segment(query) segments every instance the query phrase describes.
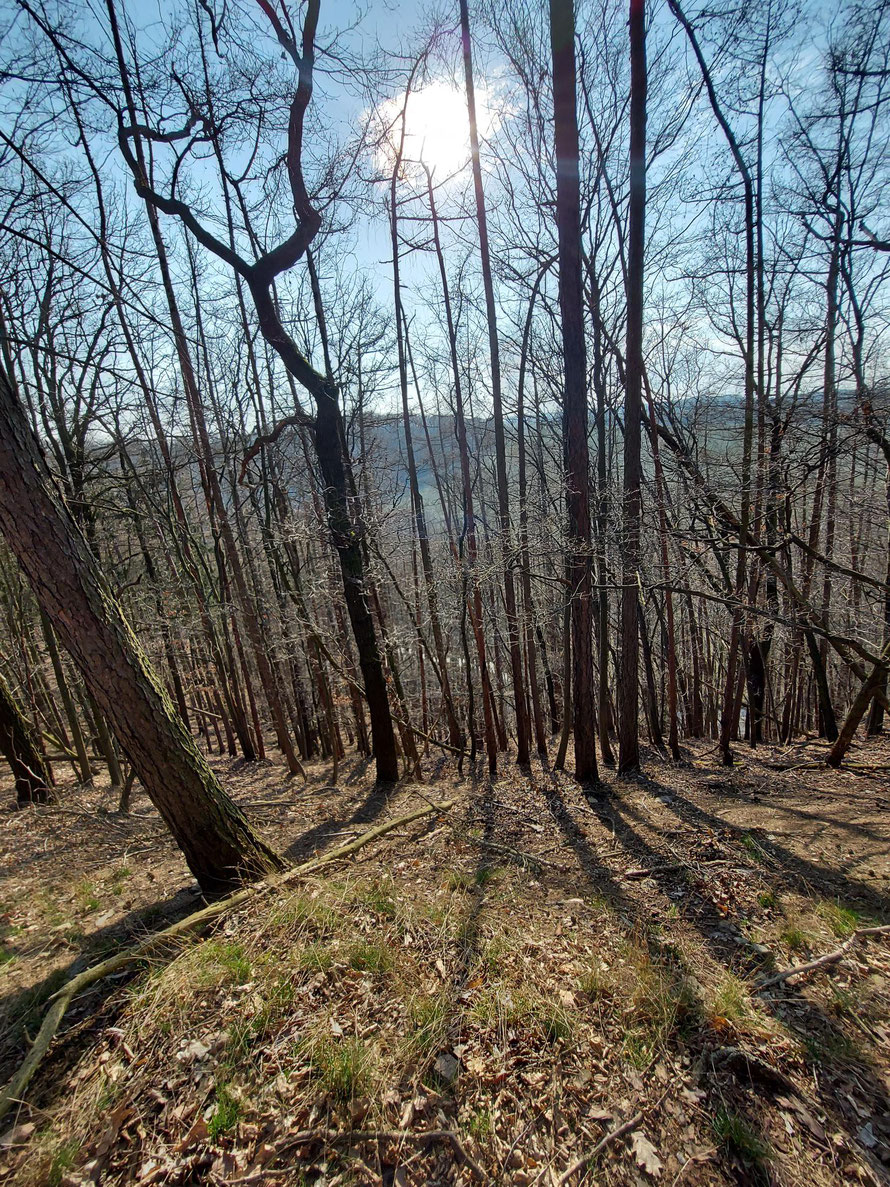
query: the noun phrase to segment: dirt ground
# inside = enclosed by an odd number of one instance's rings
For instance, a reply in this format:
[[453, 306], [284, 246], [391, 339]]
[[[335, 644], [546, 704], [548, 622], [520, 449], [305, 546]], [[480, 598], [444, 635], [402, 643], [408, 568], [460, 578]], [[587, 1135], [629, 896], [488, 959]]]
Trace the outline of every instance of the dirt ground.
[[[456, 799], [453, 808], [400, 829], [278, 894], [267, 893], [137, 970], [117, 973], [77, 1000], [18, 1113], [0, 1124], [0, 1183], [16, 1185], [382, 1183], [837, 1184], [890, 1184], [890, 936], [859, 935], [836, 963], [765, 987], [774, 974], [836, 951], [862, 929], [890, 922], [890, 746], [881, 741], [857, 750], [851, 769], [835, 773], [820, 765], [818, 745], [744, 751], [730, 772], [703, 746], [677, 766], [648, 755], [645, 777], [584, 790], [545, 765], [507, 769], [495, 785], [431, 759], [423, 783], [400, 784], [388, 797], [375, 792], [367, 762], [347, 761], [334, 788], [327, 767], [312, 768], [307, 783], [287, 779], [282, 767], [214, 760], [224, 784], [267, 838], [296, 863], [432, 800]], [[71, 974], [200, 907], [198, 889], [144, 794], [135, 792], [130, 817], [118, 817], [110, 789], [63, 787], [59, 806], [16, 811], [6, 783], [0, 825], [0, 1079], [9, 1079], [38, 1027], [49, 995]]]

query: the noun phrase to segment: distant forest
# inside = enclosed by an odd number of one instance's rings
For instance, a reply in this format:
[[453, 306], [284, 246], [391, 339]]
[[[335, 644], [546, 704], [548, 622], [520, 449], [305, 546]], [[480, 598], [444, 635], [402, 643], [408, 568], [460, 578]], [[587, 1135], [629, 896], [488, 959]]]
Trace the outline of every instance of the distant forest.
[[854, 741], [885, 730], [890, 660], [890, 398], [888, 353], [890, 6], [883, 0], [828, 6], [803, 3], [632, 6], [553, 0], [548, 8], [517, 0], [430, 12], [394, 30], [387, 16], [335, 5], [198, 1], [160, 6], [7, 0], [2, 9], [0, 514], [4, 739], [22, 802], [53, 796], [54, 769], [88, 783], [98, 762], [125, 802], [136, 778], [155, 801], [204, 887], [227, 886], [277, 860], [229, 803], [203, 755], [260, 760], [277, 752], [294, 776], [309, 762], [367, 755], [384, 783], [420, 771], [422, 761], [498, 766], [538, 754], [592, 782], [604, 763], [633, 774], [654, 754], [680, 760], [685, 739], [711, 739], [728, 766], [743, 748], [819, 736], [836, 766]]

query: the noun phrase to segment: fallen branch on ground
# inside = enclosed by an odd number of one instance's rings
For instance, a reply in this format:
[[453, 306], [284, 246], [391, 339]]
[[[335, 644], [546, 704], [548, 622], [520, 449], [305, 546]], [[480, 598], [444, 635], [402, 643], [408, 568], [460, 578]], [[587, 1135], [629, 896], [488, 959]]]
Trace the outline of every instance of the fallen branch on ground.
[[503, 855], [508, 857], [521, 867], [528, 869], [540, 869], [546, 866], [557, 869], [563, 868], [557, 863], [546, 859], [505, 845], [474, 838], [468, 838], [469, 843], [484, 850]]
[[879, 926], [859, 929], [843, 944], [836, 950], [807, 963], [790, 968], [767, 979], [759, 985], [758, 991], [786, 981], [793, 977], [840, 962], [859, 940], [870, 935], [879, 935], [890, 934], [890, 925]]
[[485, 1179], [484, 1172], [466, 1151], [456, 1132], [444, 1129], [421, 1131], [402, 1130], [382, 1131], [363, 1131], [359, 1130], [343, 1131], [328, 1129], [312, 1129], [294, 1133], [290, 1135], [286, 1144], [277, 1151], [278, 1158], [286, 1151], [291, 1150], [298, 1146], [320, 1141], [331, 1143], [345, 1141], [351, 1143], [358, 1143], [374, 1141], [387, 1142], [408, 1142], [416, 1144], [439, 1141], [450, 1143], [459, 1159], [464, 1162], [475, 1178]]
[[558, 1187], [563, 1187], [573, 1175], [584, 1168], [590, 1162], [608, 1145], [637, 1127], [643, 1121], [644, 1112], [640, 1111], [623, 1123], [610, 1131], [600, 1140], [594, 1148], [573, 1163], [558, 1179]]
[[51, 1005], [27, 1056], [0, 1096], [0, 1122], [13, 1105], [23, 1103], [23, 1094], [47, 1052], [73, 998], [91, 985], [127, 965], [142, 960], [156, 948], [210, 922], [266, 891], [273, 891], [340, 858], [346, 857], [385, 834], [432, 813], [449, 810], [455, 801], [451, 800], [424, 807], [373, 828], [330, 852], [270, 878], [247, 887], [203, 908], [144, 940], [133, 948], [115, 955], [76, 975], [49, 999]]

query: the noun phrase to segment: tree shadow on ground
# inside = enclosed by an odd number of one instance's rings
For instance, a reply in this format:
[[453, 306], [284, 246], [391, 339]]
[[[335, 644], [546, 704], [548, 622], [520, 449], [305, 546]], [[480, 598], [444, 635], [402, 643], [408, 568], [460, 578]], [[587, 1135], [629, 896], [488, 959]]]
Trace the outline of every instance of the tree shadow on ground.
[[[68, 964], [55, 970], [38, 982], [27, 986], [21, 986], [0, 998], [0, 1082], [9, 1077], [24, 1055], [24, 1045], [40, 1026], [48, 998], [73, 976], [100, 960], [129, 947], [139, 940], [162, 930], [198, 909], [201, 901], [199, 892], [186, 887], [170, 897], [136, 909], [113, 923], [95, 930], [85, 937], [83, 946]], [[85, 1016], [95, 1014], [107, 998], [116, 993], [122, 983], [138, 971], [139, 965], [135, 963], [115, 976], [97, 983], [73, 1004], [66, 1016], [62, 1035], [78, 1026]]]
[[[890, 1092], [880, 1073], [819, 1003], [806, 995], [806, 985], [785, 984], [757, 995], [757, 1004], [808, 1050], [812, 1084], [818, 1104], [835, 1125], [843, 1129], [858, 1158], [865, 1159], [880, 1182], [890, 1182], [887, 1171], [857, 1138], [865, 1121], [859, 1109], [865, 1104], [873, 1130], [890, 1139]], [[652, 827], [623, 795], [619, 784], [610, 798], [594, 806], [604, 825], [637, 862], [651, 864], [651, 879], [676, 907], [681, 918], [695, 928], [712, 958], [735, 975], [749, 976], [763, 966], [763, 958], [737, 936], [705, 896], [689, 893], [684, 871], [675, 869], [676, 856], [668, 850], [653, 848], [641, 834], [642, 827]], [[763, 842], [776, 866], [772, 873], [784, 873], [788, 883], [806, 895], [815, 883], [833, 882], [848, 900], [865, 901], [875, 912], [886, 912], [886, 903], [867, 886], [791, 854], [779, 844]], [[746, 831], [708, 813], [653, 779], [638, 779], [637, 785], [666, 798], [661, 805], [698, 833], [704, 828], [729, 831], [740, 846]], [[763, 1064], [751, 1062], [743, 1053], [742, 1060], [752, 1078], [768, 1076]]]
[[337, 841], [348, 840], [339, 833], [358, 825], [370, 825], [376, 821], [398, 793], [398, 784], [394, 787], [374, 784], [369, 792], [351, 797], [345, 797], [339, 812], [324, 819], [297, 838], [285, 851], [285, 856], [294, 863], [307, 860], [323, 853]]

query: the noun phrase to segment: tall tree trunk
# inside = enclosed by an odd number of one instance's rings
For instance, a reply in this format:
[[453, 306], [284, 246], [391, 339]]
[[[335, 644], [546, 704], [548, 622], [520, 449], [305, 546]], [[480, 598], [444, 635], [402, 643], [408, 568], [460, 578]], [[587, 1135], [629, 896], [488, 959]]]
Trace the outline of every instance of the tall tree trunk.
[[407, 115], [403, 113], [400, 147], [391, 179], [390, 204], [394, 299], [401, 403], [409, 481], [415, 532], [419, 547], [439, 679], [448, 727], [450, 745], [463, 750], [464, 738], [456, 715], [448, 672], [447, 661], [423, 499], [418, 478], [408, 400], [408, 368], [403, 324], [406, 320], [402, 302], [399, 253], [397, 179], [401, 163]]
[[573, 0], [550, 0], [550, 16], [554, 101], [554, 125], [557, 190], [556, 213], [559, 259], [559, 287], [564, 369], [563, 438], [570, 560], [568, 570], [572, 625], [572, 694], [575, 776], [580, 781], [599, 781], [596, 754], [596, 705], [593, 664], [592, 567], [586, 358], [583, 307], [578, 126], [577, 122]]
[[628, 228], [627, 309], [624, 460], [624, 492], [620, 669], [618, 685], [619, 749], [618, 772], [625, 775], [639, 770], [639, 627], [638, 622], [641, 498], [641, 423], [642, 415], [644, 252], [646, 189], [646, 99], [647, 81], [644, 0], [630, 0], [630, 51], [631, 73], [630, 122], [630, 186]]
[[[457, 351], [457, 336], [440, 233], [431, 174], [427, 173], [428, 198], [432, 223], [433, 237], [443, 294], [455, 401], [454, 407], [455, 427], [460, 462], [463, 514], [461, 540], [466, 539], [467, 562], [462, 574], [463, 584], [471, 586], [469, 599], [465, 599], [475, 642], [483, 710], [484, 734], [489, 774], [493, 777], [497, 772], [497, 745], [494, 725], [492, 692], [488, 667], [481, 594], [478, 569], [478, 547], [461, 372]], [[468, 666], [467, 679], [472, 681]]]
[[500, 359], [496, 311], [480, 156], [468, 7], [467, 0], [460, 0], [460, 11], [465, 81], [470, 130], [471, 158], [488, 333], [494, 425], [499, 545], [503, 562], [503, 577], [510, 661], [515, 707], [517, 735], [517, 759], [521, 765], [529, 762], [529, 734], [519, 632], [519, 625], [511, 558], [509, 499], [504, 423], [502, 402]]

